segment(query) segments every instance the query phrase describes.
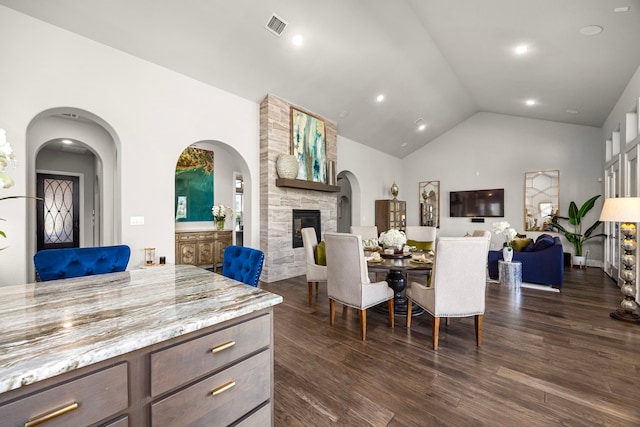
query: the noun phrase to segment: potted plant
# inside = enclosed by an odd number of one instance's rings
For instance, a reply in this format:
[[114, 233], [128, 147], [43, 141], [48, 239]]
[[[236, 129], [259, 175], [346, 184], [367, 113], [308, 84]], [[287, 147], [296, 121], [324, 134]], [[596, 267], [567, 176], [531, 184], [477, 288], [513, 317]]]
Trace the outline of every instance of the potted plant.
[[[584, 234], [582, 231], [582, 221], [587, 213], [594, 207], [596, 201], [601, 195], [597, 195], [586, 201], [579, 209], [574, 201], [571, 201], [569, 206], [568, 217], [563, 217], [557, 216], [553, 218], [552, 225], [564, 234], [566, 238], [574, 247], [573, 264], [580, 265], [585, 265], [585, 258], [583, 255], [583, 244], [589, 240], [598, 237], [607, 236], [603, 233], [593, 234], [596, 229], [600, 226], [602, 222], [598, 220], [585, 230]], [[568, 230], [557, 222], [558, 219], [568, 220], [573, 227], [573, 231]]]

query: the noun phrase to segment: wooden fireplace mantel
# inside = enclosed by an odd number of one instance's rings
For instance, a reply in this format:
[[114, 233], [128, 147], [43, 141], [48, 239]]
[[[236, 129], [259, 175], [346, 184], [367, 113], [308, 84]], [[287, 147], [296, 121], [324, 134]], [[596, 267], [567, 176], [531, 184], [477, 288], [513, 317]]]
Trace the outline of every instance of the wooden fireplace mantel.
[[317, 182], [296, 179], [276, 178], [276, 187], [284, 187], [302, 189], [318, 191], [327, 192], [340, 192], [341, 188], [340, 186], [326, 184]]

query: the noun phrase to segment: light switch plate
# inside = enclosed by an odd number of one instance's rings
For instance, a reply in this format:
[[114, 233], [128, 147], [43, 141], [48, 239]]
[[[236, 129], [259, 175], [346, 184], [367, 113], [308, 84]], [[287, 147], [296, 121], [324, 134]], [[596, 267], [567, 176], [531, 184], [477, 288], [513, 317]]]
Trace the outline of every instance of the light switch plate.
[[144, 217], [140, 216], [132, 216], [130, 219], [130, 224], [133, 225], [144, 225]]

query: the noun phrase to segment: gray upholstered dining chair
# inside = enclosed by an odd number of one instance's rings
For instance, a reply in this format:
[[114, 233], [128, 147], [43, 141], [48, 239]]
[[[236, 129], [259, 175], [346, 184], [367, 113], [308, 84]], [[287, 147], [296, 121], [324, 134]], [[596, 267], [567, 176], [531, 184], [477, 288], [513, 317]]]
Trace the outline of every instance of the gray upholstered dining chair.
[[321, 265], [317, 263], [316, 256], [316, 249], [318, 245], [317, 236], [314, 227], [301, 228], [301, 233], [304, 247], [306, 264], [306, 276], [308, 287], [308, 302], [311, 306], [313, 294], [313, 285], [315, 282], [316, 297], [318, 293], [319, 282], [327, 282], [327, 269], [326, 265]]
[[353, 234], [360, 235], [361, 239], [364, 240], [377, 239], [379, 236], [377, 226], [350, 226], [350, 233]]
[[[442, 237], [437, 239], [431, 288], [415, 282], [411, 282], [406, 292], [409, 313], [414, 302], [427, 311], [432, 317], [432, 329], [433, 349], [437, 350], [438, 346], [440, 318], [466, 317], [475, 316], [475, 330], [477, 347], [481, 345], [482, 339], [482, 323], [485, 307], [486, 272], [488, 246], [486, 237]], [[411, 316], [407, 316], [407, 329], [411, 327]]]
[[327, 289], [330, 302], [330, 326], [334, 324], [336, 302], [359, 310], [361, 337], [362, 341], [366, 339], [366, 309], [387, 301], [388, 305], [390, 327], [394, 326], [394, 292], [385, 281], [371, 283], [367, 274], [367, 267], [362, 246], [362, 240], [359, 235], [344, 233], [325, 233], [325, 237], [327, 260]]

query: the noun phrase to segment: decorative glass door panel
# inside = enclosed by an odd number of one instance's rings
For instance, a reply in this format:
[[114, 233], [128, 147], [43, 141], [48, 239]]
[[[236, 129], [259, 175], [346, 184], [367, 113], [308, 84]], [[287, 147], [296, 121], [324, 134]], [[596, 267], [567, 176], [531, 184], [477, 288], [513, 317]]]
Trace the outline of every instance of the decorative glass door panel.
[[37, 174], [37, 193], [41, 200], [37, 204], [37, 250], [47, 249], [79, 247], [79, 178], [75, 176], [69, 176], [45, 174]]

